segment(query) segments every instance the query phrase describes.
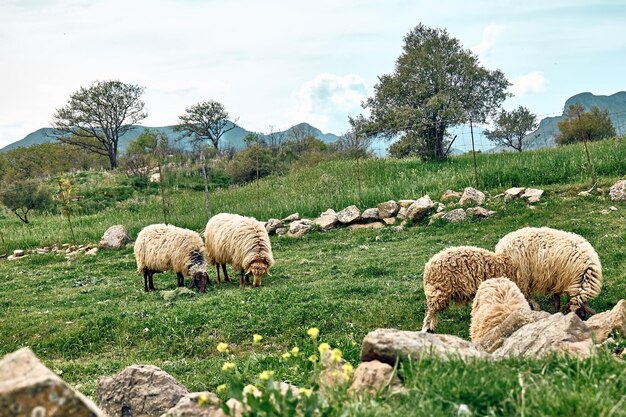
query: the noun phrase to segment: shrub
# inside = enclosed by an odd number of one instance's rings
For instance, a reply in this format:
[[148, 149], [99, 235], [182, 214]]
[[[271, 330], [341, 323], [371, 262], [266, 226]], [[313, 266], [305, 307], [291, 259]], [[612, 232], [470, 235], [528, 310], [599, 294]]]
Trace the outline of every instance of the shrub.
[[27, 224], [29, 223], [28, 215], [31, 210], [43, 210], [52, 207], [52, 199], [51, 194], [48, 188], [35, 181], [29, 180], [17, 181], [3, 188], [0, 192], [0, 201], [6, 206], [23, 222]]

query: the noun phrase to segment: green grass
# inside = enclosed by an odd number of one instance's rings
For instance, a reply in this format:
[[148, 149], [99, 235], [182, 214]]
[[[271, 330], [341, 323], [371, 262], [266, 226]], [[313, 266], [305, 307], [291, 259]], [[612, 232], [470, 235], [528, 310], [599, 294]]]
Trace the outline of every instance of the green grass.
[[[99, 252], [96, 257], [80, 256], [70, 263], [61, 255], [31, 255], [21, 260], [0, 262], [0, 355], [29, 345], [46, 364], [88, 395], [94, 395], [97, 377], [116, 373], [131, 363], [148, 363], [160, 366], [192, 390], [213, 389], [226, 380], [220, 368], [226, 358], [214, 349], [218, 342], [227, 341], [243, 378], [252, 381], [261, 370], [274, 369], [279, 379], [305, 385], [310, 369], [306, 364], [281, 361], [277, 355], [298, 345], [305, 358], [315, 350], [305, 330], [313, 326], [321, 328], [320, 340], [342, 349], [349, 362], [358, 363], [361, 341], [368, 331], [381, 327], [420, 330], [425, 306], [421, 280], [424, 263], [445, 246], [469, 244], [491, 249], [502, 235], [523, 226], [548, 226], [572, 231], [585, 236], [600, 254], [605, 280], [601, 294], [589, 304], [599, 312], [610, 308], [626, 294], [625, 205], [609, 202], [606, 187], [626, 172], [623, 143], [594, 144], [593, 153], [607, 158], [596, 165], [605, 193], [587, 199], [575, 196], [585, 186], [586, 174], [577, 165], [575, 147], [520, 155], [480, 156], [485, 189], [494, 194], [511, 185], [536, 185], [546, 189], [545, 197], [533, 211], [520, 202], [491, 201], [485, 206], [499, 213], [487, 221], [412, 227], [399, 233], [388, 229], [315, 233], [297, 239], [272, 237], [276, 265], [260, 289], [239, 289], [234, 283], [211, 287], [206, 294], [179, 295], [166, 301], [162, 290], [175, 290], [175, 274], [169, 273], [155, 275], [156, 293], [144, 294], [141, 276], [136, 274], [132, 249]], [[345, 403], [345, 415], [372, 416], [393, 415], [454, 416], [459, 405], [464, 403], [477, 415], [625, 415], [626, 367], [605, 351], [596, 357], [582, 361], [567, 358], [513, 359], [496, 362], [446, 362], [430, 359], [401, 365], [399, 372], [407, 388], [406, 393]], [[258, 214], [262, 219], [298, 211], [310, 216], [329, 207], [338, 209], [348, 204], [355, 191], [347, 162], [320, 165], [285, 177], [265, 180], [261, 183], [265, 202]], [[415, 161], [369, 161], [366, 166], [366, 206], [389, 198], [418, 197], [427, 192], [434, 196], [448, 188], [459, 189], [472, 182], [464, 173], [471, 161], [465, 157], [431, 167], [435, 173]], [[94, 242], [111, 224], [124, 223], [133, 235], [146, 224], [161, 221], [157, 197], [138, 194], [108, 210], [74, 219], [78, 240]], [[11, 248], [40, 246], [69, 241], [63, 218], [55, 216], [34, 216], [32, 226], [21, 225], [5, 214], [0, 223]], [[173, 224], [199, 229], [203, 226], [203, 193], [170, 192]], [[255, 214], [253, 186], [212, 193], [214, 209]], [[470, 308], [458, 305], [441, 314], [438, 331], [468, 338]], [[336, 185], [328, 188], [317, 184], [323, 173]], [[253, 347], [252, 334], [264, 335], [261, 346]], [[619, 209], [606, 215], [598, 213], [612, 204]], [[522, 161], [540, 164], [522, 169]], [[551, 300], [538, 298], [546, 309]]]

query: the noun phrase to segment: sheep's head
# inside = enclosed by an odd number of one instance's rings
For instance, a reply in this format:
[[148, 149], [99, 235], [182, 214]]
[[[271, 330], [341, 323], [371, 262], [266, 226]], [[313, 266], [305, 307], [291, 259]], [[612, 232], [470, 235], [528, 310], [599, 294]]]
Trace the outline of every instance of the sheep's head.
[[207, 284], [211, 285], [207, 272], [195, 272], [192, 276], [192, 286], [193, 286], [197, 287], [200, 292], [206, 292]]
[[253, 285], [256, 287], [260, 287], [261, 285], [263, 275], [266, 274], [270, 275], [268, 266], [266, 262], [262, 260], [256, 260], [251, 263], [245, 274], [252, 274], [254, 278]]

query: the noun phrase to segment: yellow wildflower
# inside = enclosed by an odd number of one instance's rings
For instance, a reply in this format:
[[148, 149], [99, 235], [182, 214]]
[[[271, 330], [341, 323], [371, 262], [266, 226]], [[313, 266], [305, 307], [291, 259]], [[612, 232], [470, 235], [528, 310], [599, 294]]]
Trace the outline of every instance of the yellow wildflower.
[[270, 379], [274, 374], [274, 371], [268, 371], [266, 370], [259, 374], [259, 379], [266, 381]]
[[292, 356], [290, 352], [286, 352], [282, 354], [282, 358], [285, 360], [288, 360]]
[[197, 402], [200, 407], [203, 407], [209, 405], [210, 398], [205, 392], [198, 397], [198, 401]]
[[330, 345], [327, 343], [321, 343], [318, 348], [319, 351], [321, 355], [324, 355], [330, 349]]
[[294, 356], [298, 356], [298, 355], [300, 351], [298, 347], [294, 347], [291, 351], [291, 354]]
[[308, 360], [313, 363], [316, 363], [318, 359], [317, 355], [312, 355], [310, 356], [309, 356]]
[[307, 334], [313, 339], [317, 339], [318, 336], [320, 331], [319, 330], [319, 329], [315, 327], [311, 327], [313, 328], [308, 329]]
[[222, 370], [225, 371], [230, 371], [234, 369], [235, 368], [235, 364], [231, 362], [225, 362], [222, 367]]
[[312, 389], [303, 388], [299, 388], [298, 393], [300, 394], [298, 395], [309, 397], [312, 395]]
[[262, 396], [260, 391], [256, 386], [249, 384], [244, 387], [243, 392], [244, 395], [251, 394], [256, 397]]
[[331, 355], [331, 361], [334, 362], [340, 362], [342, 359], [342, 352], [340, 349], [336, 348], [332, 350]]
[[345, 374], [352, 375], [354, 371], [354, 370], [353, 366], [349, 363], [345, 363], [342, 367], [343, 370]]
[[226, 392], [227, 388], [227, 386], [226, 384], [222, 384], [218, 386], [217, 385], [216, 392], [218, 393], [222, 393]]
[[225, 353], [228, 352], [228, 344], [226, 343], [220, 342], [222, 343], [218, 343], [217, 347], [217, 351], [221, 353]]
[[258, 344], [263, 338], [264, 337], [258, 334], [254, 334], [253, 337], [253, 342], [254, 344]]

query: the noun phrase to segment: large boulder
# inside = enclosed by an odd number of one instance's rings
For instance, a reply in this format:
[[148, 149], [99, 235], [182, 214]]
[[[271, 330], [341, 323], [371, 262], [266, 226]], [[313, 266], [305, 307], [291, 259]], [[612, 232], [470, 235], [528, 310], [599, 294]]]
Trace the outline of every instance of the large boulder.
[[314, 223], [310, 220], [306, 219], [297, 220], [290, 223], [289, 228], [287, 235], [291, 237], [300, 237], [306, 234], [311, 230]]
[[5, 355], [0, 361], [0, 416], [32, 416], [63, 417], [67, 416], [78, 417], [105, 417], [104, 413], [89, 399], [68, 385], [55, 374], [43, 365], [29, 348], [23, 348], [15, 352]]
[[281, 220], [272, 218], [267, 221], [265, 225], [266, 231], [267, 231], [269, 235], [271, 235], [275, 234], [277, 229], [283, 227], [284, 227], [284, 222]]
[[588, 319], [585, 323], [590, 329], [594, 337], [596, 343], [601, 343], [607, 339], [611, 333], [616, 332], [621, 333], [622, 337], [626, 337], [626, 300], [622, 299], [616, 304], [612, 310], [596, 314]]
[[317, 224], [321, 231], [326, 231], [331, 229], [338, 223], [337, 214], [333, 209], [329, 209], [322, 213], [321, 213], [320, 217], [315, 220], [315, 224]]
[[371, 208], [364, 210], [362, 214], [361, 213], [361, 218], [365, 221], [374, 221], [379, 219], [379, 209], [377, 208]]
[[400, 380], [394, 373], [393, 367], [388, 364], [376, 360], [366, 362], [362, 362], [355, 371], [353, 381], [348, 391], [350, 393], [358, 393], [367, 392], [373, 395], [388, 388], [400, 388], [401, 384]]
[[367, 334], [363, 342], [361, 352], [361, 362], [376, 360], [394, 366], [397, 359], [404, 360], [410, 358], [416, 360], [423, 356], [434, 355], [444, 359], [455, 357], [463, 359], [487, 357], [485, 353], [478, 350], [472, 343], [455, 336], [443, 334], [437, 334], [391, 329], [378, 329]]
[[532, 311], [527, 308], [521, 308], [511, 313], [504, 321], [485, 334], [476, 345], [478, 348], [490, 353], [494, 352], [501, 347], [505, 340], [522, 327], [529, 324], [551, 316], [548, 312], [540, 311]]
[[122, 225], [116, 225], [110, 227], [106, 230], [99, 243], [99, 248], [115, 249], [119, 249], [123, 247], [126, 243], [130, 242], [131, 239], [127, 229]]
[[349, 224], [357, 221], [361, 219], [361, 211], [356, 205], [352, 205], [345, 208], [338, 213], [337, 214], [337, 218], [340, 223], [345, 224]]
[[472, 187], [466, 187], [459, 201], [461, 205], [473, 204], [478, 205], [482, 205], [485, 200], [485, 194], [482, 192]]
[[467, 216], [465, 210], [461, 208], [457, 208], [459, 209], [452, 210], [446, 213], [441, 216], [441, 219], [447, 222], [455, 223], [465, 221]]
[[407, 209], [406, 218], [411, 220], [412, 222], [416, 222], [422, 220], [436, 205], [427, 194], [417, 200]]
[[188, 394], [181, 398], [175, 406], [170, 409], [165, 413], [160, 416], [163, 417], [216, 417], [223, 414], [218, 397], [212, 393], [207, 391], [205, 392], [196, 392]]
[[611, 201], [626, 201], [626, 180], [621, 180], [616, 182], [613, 186], [611, 186], [609, 190], [609, 194]]
[[128, 416], [139, 417], [155, 417], [160, 416], [175, 406], [188, 393], [187, 389], [183, 386], [170, 375], [154, 365], [131, 365], [118, 374], [111, 377], [102, 377], [98, 379], [96, 391], [96, 402], [109, 417], [124, 417]]
[[388, 218], [396, 216], [401, 206], [395, 201], [392, 200], [378, 204], [377, 208], [378, 210], [378, 214], [380, 219]]
[[543, 319], [523, 326], [504, 341], [501, 347], [494, 352], [494, 357], [523, 356], [542, 356], [553, 353], [564, 353], [583, 358], [590, 356], [593, 346], [590, 328], [574, 313], [567, 314], [557, 313]]
[[521, 195], [521, 198], [524, 199], [530, 204], [538, 202], [541, 198], [544, 192], [544, 190], [531, 188], [526, 188], [525, 192]]

